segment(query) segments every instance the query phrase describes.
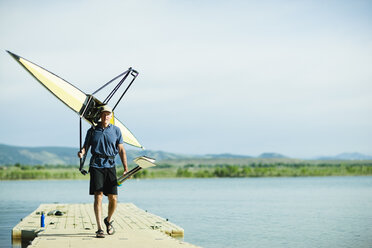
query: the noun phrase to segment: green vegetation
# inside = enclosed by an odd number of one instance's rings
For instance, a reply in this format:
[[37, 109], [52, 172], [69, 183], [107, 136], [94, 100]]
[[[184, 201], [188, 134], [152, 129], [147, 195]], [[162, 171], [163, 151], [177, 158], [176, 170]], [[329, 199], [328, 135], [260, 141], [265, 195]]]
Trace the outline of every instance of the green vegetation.
[[[133, 178], [206, 178], [229, 177], [288, 177], [311, 176], [359, 176], [372, 175], [372, 161], [309, 161], [293, 162], [274, 161], [264, 162], [257, 160], [245, 165], [227, 164], [200, 164], [186, 163], [182, 165], [175, 165], [168, 163], [158, 164], [156, 167], [141, 171], [133, 176]], [[0, 180], [17, 180], [34, 179], [38, 180], [49, 179], [88, 179], [90, 176], [83, 176], [78, 170], [76, 166], [37, 165], [33, 166], [29, 165], [22, 165], [18, 163], [13, 165], [0, 166]], [[124, 171], [119, 166], [118, 175]]]
[[77, 170], [79, 169], [69, 166], [57, 166], [45, 165], [47, 166], [37, 165], [33, 166], [27, 165], [21, 165], [17, 162], [15, 165], [9, 166], [4, 166], [0, 167], [0, 180], [15, 180], [36, 179], [40, 180], [45, 179], [84, 179], [84, 176]]
[[197, 177], [201, 178], [216, 177], [288, 177], [311, 176], [347, 176], [368, 175], [372, 175], [372, 164], [364, 165], [354, 165], [350, 164], [340, 165], [331, 165], [327, 164], [317, 165], [307, 165], [270, 165], [248, 166], [226, 165], [215, 166], [214, 168], [191, 168], [193, 169], [185, 168], [179, 168], [177, 171], [177, 176], [182, 177]]

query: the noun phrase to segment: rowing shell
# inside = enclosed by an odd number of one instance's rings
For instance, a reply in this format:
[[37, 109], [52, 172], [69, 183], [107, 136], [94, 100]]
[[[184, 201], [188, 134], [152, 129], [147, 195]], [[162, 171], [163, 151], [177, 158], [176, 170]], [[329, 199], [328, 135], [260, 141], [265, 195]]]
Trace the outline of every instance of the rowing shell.
[[[98, 120], [94, 120], [89, 114], [92, 114], [93, 109], [97, 109], [96, 107], [103, 103], [93, 96], [86, 94], [82, 91], [70, 83], [49, 71], [11, 52], [6, 51], [18, 62], [38, 81], [55, 96], [71, 109], [91, 124], [96, 125]], [[123, 137], [123, 141], [128, 144], [136, 147], [143, 148], [143, 147], [125, 125], [117, 119], [113, 113], [113, 117], [111, 123], [120, 129]]]

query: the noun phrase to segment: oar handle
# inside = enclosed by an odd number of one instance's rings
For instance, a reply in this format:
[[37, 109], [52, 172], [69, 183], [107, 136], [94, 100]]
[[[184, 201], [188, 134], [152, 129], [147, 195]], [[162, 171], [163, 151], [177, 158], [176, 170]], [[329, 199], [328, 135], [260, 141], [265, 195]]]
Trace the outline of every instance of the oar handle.
[[[80, 158], [80, 164], [79, 171], [84, 175], [86, 175], [88, 172], [87, 171], [83, 169], [86, 157], [87, 151], [86, 151], [83, 157], [84, 158]], [[81, 153], [83, 148], [82, 145], [82, 119], [80, 116], [79, 120], [80, 119], [79, 125], [80, 129], [80, 153]]]
[[128, 177], [130, 177], [137, 172], [142, 169], [140, 166], [138, 166], [134, 168], [124, 175], [120, 176], [117, 180], [118, 181], [118, 185], [120, 185], [126, 180], [130, 178]]

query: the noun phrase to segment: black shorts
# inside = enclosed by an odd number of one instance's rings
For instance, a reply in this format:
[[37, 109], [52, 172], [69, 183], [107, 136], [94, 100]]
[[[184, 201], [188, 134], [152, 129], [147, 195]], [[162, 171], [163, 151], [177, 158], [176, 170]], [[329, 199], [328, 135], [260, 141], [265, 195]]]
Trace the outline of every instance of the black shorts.
[[102, 168], [90, 167], [89, 171], [90, 173], [90, 195], [94, 195], [95, 192], [103, 192], [103, 194], [107, 196], [109, 194], [117, 195], [117, 184], [116, 167], [108, 168]]

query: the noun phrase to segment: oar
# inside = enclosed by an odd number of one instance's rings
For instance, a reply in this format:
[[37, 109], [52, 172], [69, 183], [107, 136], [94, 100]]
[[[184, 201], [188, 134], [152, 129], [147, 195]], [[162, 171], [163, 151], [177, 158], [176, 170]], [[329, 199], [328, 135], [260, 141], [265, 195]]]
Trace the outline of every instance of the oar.
[[128, 179], [133, 175], [138, 172], [138, 171], [142, 169], [140, 166], [138, 166], [134, 168], [124, 175], [123, 175], [120, 177], [119, 177], [117, 181], [118, 181], [118, 186], [121, 186], [122, 183]]
[[137, 165], [137, 166], [124, 175], [120, 176], [117, 180], [118, 184], [118, 186], [121, 186], [122, 183], [128, 179], [133, 175], [142, 169], [144, 169], [156, 166], [154, 163], [155, 161], [156, 160], [145, 156], [141, 156], [143, 157], [138, 157], [133, 160]]

